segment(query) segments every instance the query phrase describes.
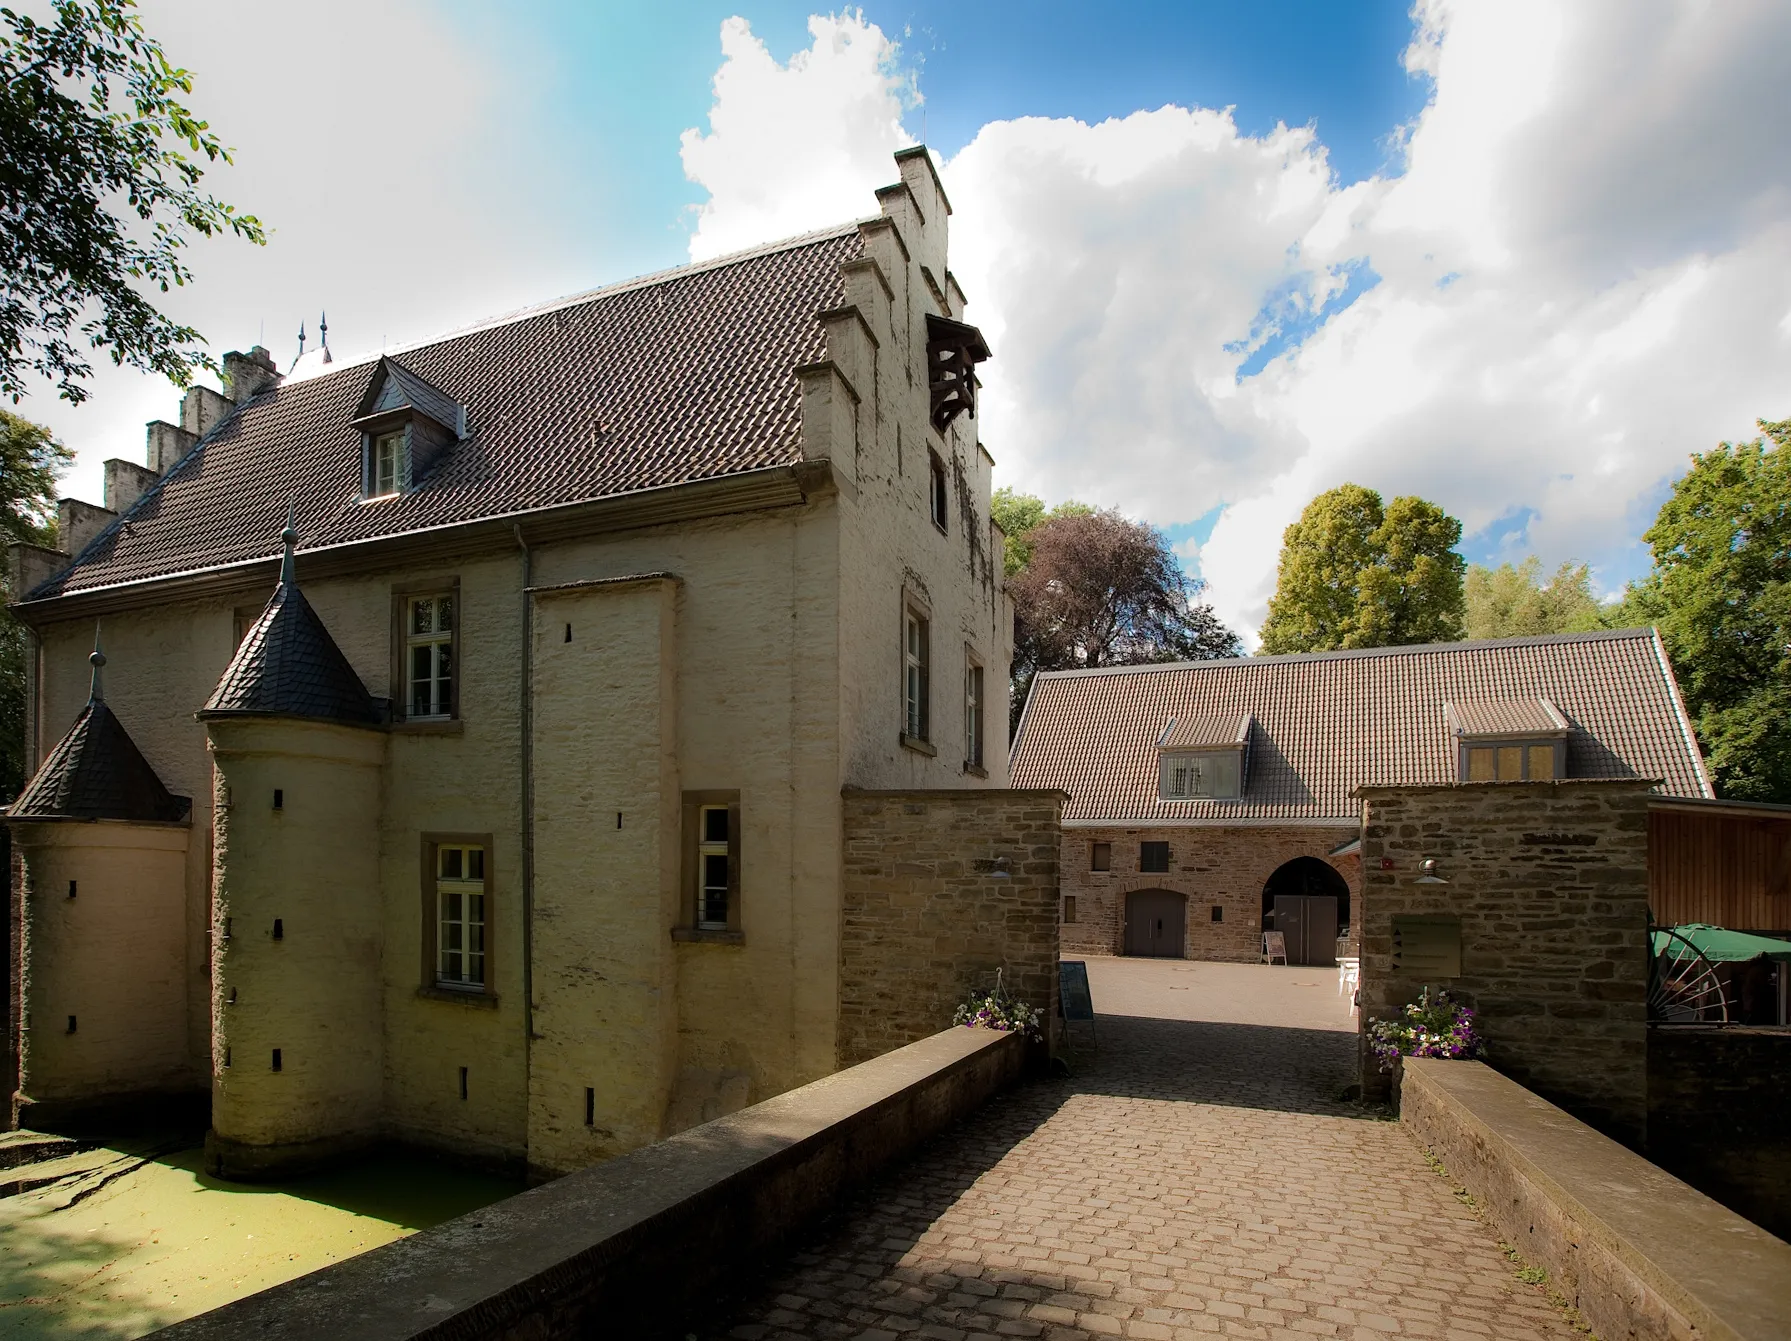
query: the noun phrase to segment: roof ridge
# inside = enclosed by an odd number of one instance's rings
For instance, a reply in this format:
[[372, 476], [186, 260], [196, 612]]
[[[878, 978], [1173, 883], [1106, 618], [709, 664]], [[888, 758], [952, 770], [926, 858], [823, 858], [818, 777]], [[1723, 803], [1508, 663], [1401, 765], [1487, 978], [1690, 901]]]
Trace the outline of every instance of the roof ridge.
[[1249, 665], [1267, 665], [1422, 654], [1483, 648], [1564, 644], [1653, 637], [1653, 629], [1649, 626], [1573, 633], [1351, 649], [1337, 649], [1321, 652], [1263, 655], [1038, 672], [1037, 679], [1059, 679]]
[[849, 234], [857, 230], [866, 220], [857, 219], [709, 258], [638, 275], [557, 298], [484, 317], [417, 340], [384, 348], [379, 352], [334, 359], [327, 371], [280, 385], [304, 385], [343, 372], [377, 363], [381, 359], [424, 349], [469, 335], [480, 333], [603, 298], [669, 282], [687, 276], [700, 274]]

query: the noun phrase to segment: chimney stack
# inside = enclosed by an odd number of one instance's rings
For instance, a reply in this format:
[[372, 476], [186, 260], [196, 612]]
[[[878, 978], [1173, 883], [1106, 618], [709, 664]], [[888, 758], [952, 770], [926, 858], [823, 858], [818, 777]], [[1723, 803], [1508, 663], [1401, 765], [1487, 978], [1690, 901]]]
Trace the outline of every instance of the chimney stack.
[[265, 389], [278, 385], [282, 379], [270, 351], [257, 344], [246, 354], [236, 351], [226, 353], [223, 358], [222, 381], [225, 397], [237, 404], [242, 404]]

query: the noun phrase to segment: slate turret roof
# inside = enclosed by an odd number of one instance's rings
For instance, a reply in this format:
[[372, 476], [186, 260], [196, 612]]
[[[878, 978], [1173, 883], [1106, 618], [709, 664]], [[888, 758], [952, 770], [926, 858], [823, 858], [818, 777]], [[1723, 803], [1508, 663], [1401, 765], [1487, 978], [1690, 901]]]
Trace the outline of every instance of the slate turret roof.
[[[1065, 822], [1174, 823], [1355, 822], [1360, 809], [1351, 792], [1365, 784], [1443, 784], [1457, 782], [1455, 722], [1529, 732], [1558, 714], [1565, 723], [1567, 777], [1656, 779], [1667, 796], [1706, 798], [1714, 795], [1664, 651], [1651, 628], [1613, 632], [1044, 673], [1035, 679], [1013, 750], [1011, 775], [1016, 788], [1060, 788], [1070, 793]], [[1236, 800], [1163, 801], [1158, 795], [1158, 749], [1170, 722], [1236, 722], [1251, 717], [1244, 794]]]
[[293, 376], [238, 407], [64, 570], [27, 594], [31, 601], [269, 558], [265, 508], [269, 499], [292, 500], [309, 549], [329, 548], [791, 464], [801, 461], [801, 386], [795, 370], [827, 356], [821, 314], [846, 302], [842, 265], [865, 255], [858, 227], [851, 225], [600, 289], [396, 352], [409, 376], [406, 389], [429, 413], [451, 417], [464, 406], [466, 434], [405, 491], [374, 506], [364, 505], [361, 432], [354, 426], [380, 361], [336, 361], [314, 377]]
[[125, 729], [100, 696], [98, 670], [105, 660], [96, 648], [94, 691], [88, 703], [7, 812], [10, 819], [55, 819], [181, 822], [190, 817], [191, 799], [171, 795]]
[[248, 632], [199, 715], [203, 718], [233, 715], [278, 716], [321, 719], [356, 725], [377, 726], [383, 721], [381, 711], [299, 588], [294, 576], [294, 548], [298, 539], [290, 524], [283, 537], [286, 547], [281, 580], [267, 606]]

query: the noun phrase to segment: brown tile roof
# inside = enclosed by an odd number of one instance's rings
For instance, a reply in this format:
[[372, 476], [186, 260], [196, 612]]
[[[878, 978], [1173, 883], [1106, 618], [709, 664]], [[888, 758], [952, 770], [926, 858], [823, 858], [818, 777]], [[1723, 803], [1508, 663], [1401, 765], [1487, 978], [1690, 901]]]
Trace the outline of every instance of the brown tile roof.
[[1175, 719], [1168, 727], [1166, 733], [1160, 740], [1159, 748], [1166, 750], [1212, 748], [1235, 746], [1247, 742], [1251, 724], [1250, 716], [1246, 714], [1241, 716], [1193, 717]]
[[[1070, 793], [1066, 821], [1286, 820], [1354, 817], [1353, 788], [1368, 783], [1446, 783], [1455, 781], [1455, 746], [1444, 705], [1547, 698], [1568, 721], [1568, 776], [1588, 778], [1642, 777], [1663, 779], [1665, 794], [1703, 798], [1712, 795], [1662, 649], [1651, 629], [1617, 632], [1040, 674], [1032, 690], [1013, 751], [1012, 782], [1018, 788], [1060, 788]], [[1161, 802], [1157, 798], [1157, 743], [1172, 719], [1228, 719], [1255, 717], [1248, 750], [1246, 794], [1238, 801]]]
[[1531, 697], [1520, 699], [1463, 701], [1446, 704], [1447, 716], [1452, 729], [1462, 736], [1478, 737], [1559, 734], [1567, 730], [1567, 721], [1546, 698]]
[[819, 314], [845, 302], [840, 265], [864, 254], [856, 225], [603, 289], [403, 351], [403, 366], [466, 409], [468, 433], [404, 496], [362, 504], [360, 434], [350, 426], [380, 362], [360, 362], [262, 394], [235, 412], [61, 574], [29, 593], [35, 599], [270, 557], [289, 499], [308, 550], [589, 500], [798, 461], [801, 392], [795, 369], [825, 356]]

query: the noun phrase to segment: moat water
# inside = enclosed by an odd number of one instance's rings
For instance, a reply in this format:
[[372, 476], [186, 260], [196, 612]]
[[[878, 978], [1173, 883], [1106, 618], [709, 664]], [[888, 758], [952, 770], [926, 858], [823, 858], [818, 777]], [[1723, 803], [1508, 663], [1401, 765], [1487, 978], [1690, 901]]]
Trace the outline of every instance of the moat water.
[[0, 1199], [0, 1338], [72, 1338], [123, 1341], [448, 1220], [523, 1190], [521, 1182], [468, 1171], [413, 1155], [386, 1153], [331, 1171], [266, 1187], [232, 1183], [206, 1176], [200, 1148], [121, 1143], [0, 1176], [63, 1174], [52, 1184]]

